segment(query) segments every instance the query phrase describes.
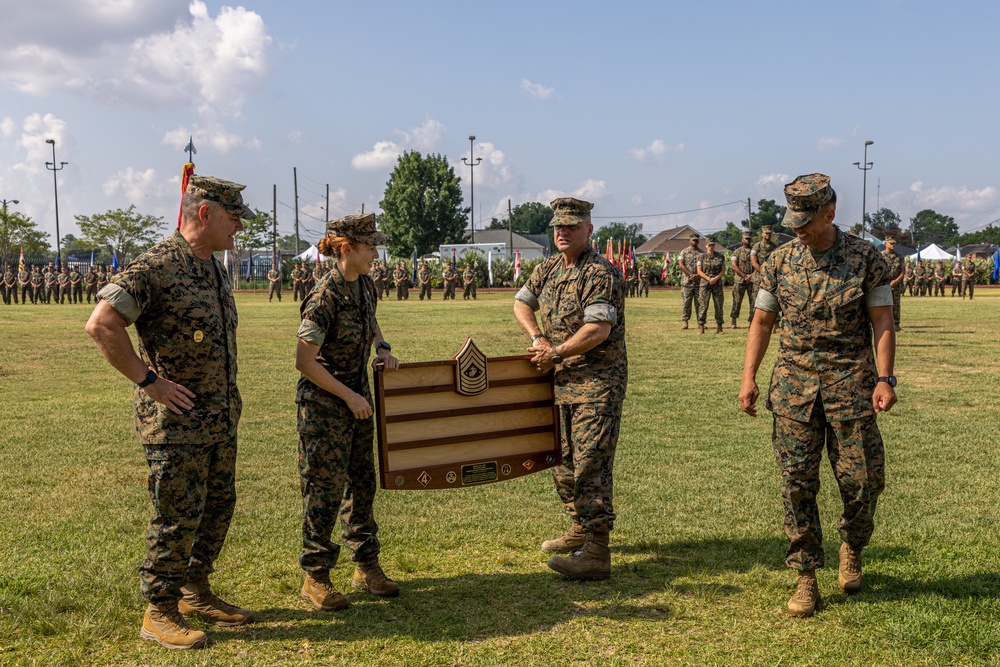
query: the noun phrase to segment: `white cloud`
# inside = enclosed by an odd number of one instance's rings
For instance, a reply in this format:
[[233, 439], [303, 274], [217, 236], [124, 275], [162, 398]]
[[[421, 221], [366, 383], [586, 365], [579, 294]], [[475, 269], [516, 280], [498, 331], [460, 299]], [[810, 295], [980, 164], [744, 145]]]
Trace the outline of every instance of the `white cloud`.
[[[475, 169], [475, 182], [477, 189], [481, 186], [486, 189], [506, 187], [513, 179], [512, 169], [503, 151], [497, 148], [490, 142], [481, 142], [476, 145], [474, 154], [477, 159], [483, 159]], [[460, 156], [453, 166], [457, 173], [465, 180], [469, 167], [462, 162]]]
[[541, 84], [532, 83], [532, 82], [525, 78], [521, 82], [520, 86], [521, 90], [538, 99], [548, 99], [553, 93], [555, 88], [546, 87]]
[[685, 149], [685, 145], [681, 143], [671, 148], [663, 140], [655, 139], [647, 147], [629, 149], [629, 154], [635, 159], [639, 161], [644, 161], [648, 157], [658, 161], [662, 161], [668, 152], [681, 152]]
[[11, 117], [4, 117], [0, 123], [0, 133], [5, 138], [10, 138], [16, 129], [16, 124]]
[[840, 147], [843, 142], [842, 139], [834, 137], [822, 137], [817, 140], [816, 146], [818, 150], [823, 151]]
[[988, 206], [997, 202], [1000, 192], [995, 186], [988, 186], [978, 189], [971, 189], [966, 186], [943, 186], [935, 188], [924, 189], [922, 181], [916, 181], [910, 188], [915, 204], [921, 208], [930, 208], [947, 215], [953, 215], [955, 211], [968, 212], [978, 212]]
[[757, 180], [756, 184], [760, 187], [765, 187], [777, 185], [781, 185], [782, 186], [790, 181], [791, 177], [789, 175], [780, 173], [773, 173], [760, 176]]
[[110, 197], [120, 196], [129, 202], [140, 202], [149, 197], [162, 197], [167, 195], [173, 190], [179, 199], [180, 193], [178, 183], [171, 189], [170, 182], [159, 177], [154, 169], [137, 170], [131, 167], [127, 167], [104, 181], [102, 189], [105, 196]]
[[351, 164], [355, 170], [376, 170], [391, 167], [400, 155], [407, 150], [413, 149], [425, 152], [433, 150], [446, 126], [433, 119], [427, 119], [423, 124], [407, 131], [395, 130], [396, 134], [400, 135], [400, 141], [381, 140], [375, 143], [372, 150], [360, 153], [352, 157]]
[[303, 133], [297, 129], [292, 131], [287, 134], [287, 139], [289, 143], [297, 145], [301, 143], [303, 137]]
[[594, 203], [597, 203], [608, 196], [609, 191], [604, 180], [600, 180], [588, 179], [573, 190], [569, 192], [560, 190], [550, 189], [539, 192], [533, 200], [544, 203], [548, 203], [557, 198], [569, 196]]
[[113, 104], [155, 105], [192, 103], [205, 117], [239, 116], [248, 93], [268, 72], [268, 58], [274, 42], [259, 14], [240, 7], [222, 7], [213, 19], [202, 0], [191, 0], [186, 17], [179, 12], [179, 2], [98, 1], [69, 3], [42, 0], [16, 18], [23, 31], [15, 33], [9, 22], [5, 26], [4, 46], [0, 47], [0, 81], [6, 81], [21, 92], [32, 95], [69, 94]]
[[223, 154], [239, 148], [259, 149], [262, 144], [257, 137], [246, 138], [226, 130], [220, 124], [214, 124], [207, 127], [197, 127], [193, 129], [181, 127], [167, 132], [162, 139], [162, 144], [171, 145], [180, 150], [186, 146], [190, 138], [193, 138], [195, 147], [202, 146], [209, 146]]

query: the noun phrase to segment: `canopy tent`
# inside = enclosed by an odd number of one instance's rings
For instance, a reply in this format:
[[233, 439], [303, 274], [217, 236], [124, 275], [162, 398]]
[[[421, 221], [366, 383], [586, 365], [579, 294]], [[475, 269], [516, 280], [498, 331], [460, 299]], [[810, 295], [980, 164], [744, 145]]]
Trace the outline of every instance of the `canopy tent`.
[[909, 255], [908, 259], [916, 259], [927, 260], [935, 261], [940, 260], [955, 260], [955, 256], [946, 252], [938, 244], [931, 243], [930, 245]]
[[306, 260], [314, 263], [318, 260], [321, 259], [325, 261], [331, 258], [329, 258], [320, 254], [316, 245], [310, 245], [309, 248], [294, 258], [294, 260]]

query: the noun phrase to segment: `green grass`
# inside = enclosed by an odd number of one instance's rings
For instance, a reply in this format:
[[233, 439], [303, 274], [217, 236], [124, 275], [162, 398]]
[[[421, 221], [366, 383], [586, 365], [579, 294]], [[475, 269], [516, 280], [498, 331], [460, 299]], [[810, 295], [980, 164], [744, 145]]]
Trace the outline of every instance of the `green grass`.
[[[887, 481], [866, 563], [864, 592], [848, 599], [836, 589], [838, 493], [825, 463], [821, 499], [829, 566], [819, 574], [825, 606], [813, 619], [789, 619], [784, 610], [795, 577], [785, 566], [777, 467], [770, 447], [770, 414], [754, 420], [739, 412], [736, 401], [746, 328], [716, 336], [679, 330], [679, 293], [661, 291], [627, 305], [630, 382], [616, 464], [612, 579], [594, 583], [568, 582], [549, 570], [538, 545], [567, 527], [547, 473], [465, 490], [379, 492], [376, 502], [385, 570], [404, 587], [396, 601], [352, 594], [352, 608], [336, 614], [314, 613], [298, 597], [299, 496], [296, 463], [293, 350], [299, 312], [292, 302], [268, 304], [264, 295], [239, 295], [240, 384], [245, 403], [240, 432], [237, 512], [213, 582], [220, 594], [258, 612], [259, 623], [245, 628], [209, 629], [209, 649], [178, 655], [137, 639], [142, 613], [136, 570], [144, 554], [144, 530], [151, 511], [145, 487], [146, 466], [133, 431], [130, 384], [104, 363], [83, 330], [89, 306], [0, 307], [0, 665], [663, 665], [881, 665], [1000, 664], [1000, 553], [997, 421], [1000, 386], [1000, 293], [981, 288], [975, 300], [905, 298], [897, 362], [899, 405], [879, 419], [887, 449]], [[381, 302], [381, 327], [402, 361], [441, 359], [454, 353], [468, 334], [488, 356], [522, 353], [527, 344], [512, 318], [512, 294], [481, 291], [479, 302]], [[351, 567], [345, 556], [332, 575], [342, 590], [349, 587]], [[770, 370], [766, 361], [758, 382], [765, 388]]]

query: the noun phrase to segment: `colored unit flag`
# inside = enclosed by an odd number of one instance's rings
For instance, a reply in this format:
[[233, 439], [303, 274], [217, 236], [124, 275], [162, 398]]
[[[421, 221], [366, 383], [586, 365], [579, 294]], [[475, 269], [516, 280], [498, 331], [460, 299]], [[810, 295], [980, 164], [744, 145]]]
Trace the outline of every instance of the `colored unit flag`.
[[993, 257], [994, 265], [993, 276], [992, 278], [995, 283], [1000, 277], [1000, 247], [996, 252]]
[[94, 250], [92, 249], [92, 250], [89, 267], [93, 267], [94, 265]]
[[634, 244], [633, 244], [631, 248], [630, 259], [630, 266], [634, 271], [637, 265], [637, 261]]
[[457, 261], [456, 256], [456, 249], [452, 247], [451, 252], [451, 264], [453, 267], [456, 266]]
[[[190, 176], [194, 173], [195, 165], [190, 162], [185, 164], [182, 170], [182, 177], [181, 190], [182, 198], [186, 190]], [[182, 219], [183, 210], [180, 206], [178, 216], [178, 222], [177, 227], [180, 228]]]
[[417, 285], [417, 268], [418, 260], [417, 251], [414, 247], [413, 258], [413, 263], [411, 283], [413, 285]]
[[516, 282], [520, 278], [521, 272], [521, 255], [519, 250], [515, 250], [514, 280]]
[[607, 244], [605, 253], [605, 257], [609, 262], [614, 263], [614, 259], [613, 242], [609, 237]]
[[119, 263], [117, 257], [116, 252], [113, 248], [112, 253], [112, 265], [113, 269], [117, 272], [119, 268]]
[[25, 261], [24, 263], [23, 247], [20, 252], [20, 255], [18, 265], [18, 272], [24, 271]]
[[246, 278], [247, 282], [250, 282], [252, 278], [253, 264], [253, 259], [252, 248], [249, 253], [248, 261]]
[[669, 258], [669, 251], [665, 251], [663, 266], [661, 274], [661, 281], [665, 281], [667, 277], [668, 269], [670, 261]]
[[488, 270], [489, 286], [493, 285], [492, 257], [492, 250], [490, 250], [488, 254]]

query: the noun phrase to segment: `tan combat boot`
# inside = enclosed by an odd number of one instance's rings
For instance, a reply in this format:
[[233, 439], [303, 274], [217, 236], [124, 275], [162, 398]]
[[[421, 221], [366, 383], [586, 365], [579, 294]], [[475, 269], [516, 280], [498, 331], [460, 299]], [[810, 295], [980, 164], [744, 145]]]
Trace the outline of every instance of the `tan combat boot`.
[[814, 570], [804, 570], [799, 573], [796, 591], [787, 603], [789, 615], [793, 617], [812, 617], [820, 601], [820, 597], [818, 589], [818, 584]]
[[381, 568], [377, 557], [366, 561], [358, 562], [352, 580], [352, 588], [383, 597], [394, 597], [399, 595], [400, 589], [399, 585], [387, 577]]
[[737, 322], [737, 318], [733, 317], [732, 320], [731, 328], [736, 329], [738, 328]]
[[587, 533], [585, 542], [581, 549], [566, 557], [554, 556], [547, 562], [550, 568], [570, 578], [585, 580], [607, 580], [610, 575], [610, 551], [608, 546], [609, 538], [609, 532]]
[[839, 551], [839, 561], [838, 582], [839, 586], [844, 593], [853, 594], [859, 591], [862, 583], [862, 573], [861, 550], [853, 548], [850, 544], [843, 542]]
[[701, 324], [699, 324], [698, 327], [699, 334], [704, 334], [705, 332], [705, 325]]
[[194, 616], [207, 623], [227, 627], [247, 624], [253, 622], [253, 615], [251, 611], [234, 606], [223, 600], [213, 593], [207, 578], [202, 578], [188, 581], [182, 589], [183, 597], [178, 603], [178, 611], [185, 616]]
[[310, 602], [314, 608], [323, 611], [337, 611], [345, 609], [350, 605], [349, 600], [334, 587], [330, 581], [328, 571], [314, 574], [307, 574], [301, 591], [300, 596]]
[[723, 334], [723, 326], [722, 324], [718, 324], [716, 334]]
[[569, 529], [558, 538], [551, 540], [544, 541], [541, 546], [541, 551], [548, 553], [570, 553], [578, 549], [583, 546], [585, 542], [586, 534], [581, 525], [574, 521]]
[[190, 627], [184, 618], [179, 612], [177, 602], [149, 604], [146, 609], [140, 633], [141, 639], [157, 643], [162, 646], [169, 649], [197, 649], [204, 648], [207, 643], [207, 637], [205, 633]]
[[684, 320], [682, 324], [682, 330], [685, 330], [689, 328], [688, 321], [686, 320]]

